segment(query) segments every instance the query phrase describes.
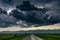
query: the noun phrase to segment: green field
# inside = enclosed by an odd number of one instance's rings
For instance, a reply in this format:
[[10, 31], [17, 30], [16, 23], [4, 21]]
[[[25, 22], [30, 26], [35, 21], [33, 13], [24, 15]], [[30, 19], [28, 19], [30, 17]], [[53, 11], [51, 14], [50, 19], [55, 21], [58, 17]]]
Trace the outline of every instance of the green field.
[[[27, 36], [31, 34], [0, 34], [0, 40], [21, 40], [25, 38]], [[46, 40], [60, 40], [60, 34], [33, 34], [35, 35]]]

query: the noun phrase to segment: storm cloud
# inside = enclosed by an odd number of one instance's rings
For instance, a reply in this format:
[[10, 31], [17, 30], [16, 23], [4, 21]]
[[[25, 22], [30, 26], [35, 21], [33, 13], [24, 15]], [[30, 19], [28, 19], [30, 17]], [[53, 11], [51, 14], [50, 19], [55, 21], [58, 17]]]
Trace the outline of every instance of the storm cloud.
[[6, 11], [0, 8], [0, 27], [5, 28], [3, 27], [7, 27], [11, 25], [15, 25], [16, 23], [16, 21], [14, 17], [13, 16], [9, 16]]
[[[23, 0], [15, 0], [17, 1], [13, 0], [8, 0], [4, 1], [6, 0], [1, 0], [0, 3], [1, 1], [0, 6], [2, 9], [7, 10], [5, 11], [4, 12], [3, 14], [0, 13], [2, 15], [4, 16], [0, 16], [4, 18], [0, 18], [3, 19], [2, 21], [0, 21], [1, 22], [4, 21], [4, 22], [4, 23], [7, 22], [10, 23], [8, 25], [12, 24], [12, 25], [16, 23], [17, 24], [22, 26], [23, 27], [28, 26], [26, 27], [34, 25], [37, 26], [50, 25], [58, 23], [60, 23], [60, 7], [59, 3], [60, 5], [60, 0], [37, 0], [39, 1], [35, 0], [27, 0], [29, 1]], [[8, 11], [10, 9], [14, 9], [12, 10], [11, 11], [9, 15], [6, 14], [6, 11]], [[5, 20], [6, 19], [10, 21], [5, 21], [3, 20]], [[5, 15], [7, 17], [4, 17]], [[5, 24], [3, 24], [5, 25], [7, 24]], [[3, 5], [2, 6], [2, 4], [3, 4]], [[1, 10], [1, 9], [0, 8], [0, 10]], [[11, 20], [12, 19], [14, 20]]]
[[[52, 25], [52, 24], [60, 23], [60, 20], [58, 16], [54, 14], [54, 12], [56, 13], [55, 11], [53, 12], [52, 14], [51, 13], [49, 14], [49, 11], [51, 11], [49, 8], [38, 8], [38, 7], [36, 7], [35, 6], [30, 4], [30, 2], [29, 1], [23, 1], [23, 4], [22, 5], [17, 5], [16, 8], [14, 11], [13, 10], [11, 14], [18, 20], [18, 19], [24, 21], [28, 22], [28, 23], [31, 23], [33, 25], [37, 24], [37, 25]], [[27, 6], [26, 4], [28, 4]], [[29, 5], [31, 5], [29, 6]], [[14, 12], [14, 11], [16, 11]], [[20, 10], [20, 11], [19, 11]], [[53, 14], [53, 15], [52, 15]]]

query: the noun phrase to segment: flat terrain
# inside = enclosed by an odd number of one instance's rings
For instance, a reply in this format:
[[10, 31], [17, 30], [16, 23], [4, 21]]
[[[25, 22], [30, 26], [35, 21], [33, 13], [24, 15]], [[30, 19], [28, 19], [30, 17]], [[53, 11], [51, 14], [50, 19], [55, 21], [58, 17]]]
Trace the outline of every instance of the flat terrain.
[[[0, 40], [22, 40], [27, 36], [31, 34], [0, 34]], [[46, 40], [60, 40], [60, 34], [56, 33], [57, 34], [33, 34], [35, 35]]]

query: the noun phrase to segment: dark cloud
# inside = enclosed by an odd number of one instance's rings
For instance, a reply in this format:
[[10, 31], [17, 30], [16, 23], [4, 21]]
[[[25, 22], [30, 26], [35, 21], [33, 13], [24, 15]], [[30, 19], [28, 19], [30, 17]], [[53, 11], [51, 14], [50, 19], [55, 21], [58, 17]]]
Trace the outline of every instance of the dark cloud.
[[[15, 8], [17, 8], [23, 12], [24, 10], [26, 13], [27, 14], [23, 13], [22, 13], [17, 10], [12, 10], [12, 13], [11, 14], [17, 19], [24, 20], [28, 22], [37, 23], [42, 23], [43, 22], [39, 17], [38, 19], [38, 15], [40, 18], [41, 15], [40, 16], [38, 12], [39, 10], [42, 15], [43, 14], [48, 11], [46, 8], [40, 9], [42, 8], [38, 8], [33, 5], [31, 5], [29, 1], [23, 1], [23, 4], [21, 5], [19, 5]], [[35, 13], [35, 11], [36, 11], [36, 12]], [[24, 16], [24, 14], [25, 14], [25, 15]]]
[[6, 14], [8, 13], [4, 10], [0, 8], [0, 14]]
[[13, 16], [9, 16], [6, 11], [0, 8], [0, 27], [4, 28], [5, 27], [12, 26], [10, 25], [15, 25], [16, 23], [16, 21], [14, 17]]
[[3, 0], [3, 2], [7, 4], [8, 3], [9, 4], [13, 4], [13, 1], [11, 0]]
[[[19, 5], [18, 9], [12, 10], [11, 15], [13, 15], [17, 20], [21, 20], [27, 22], [27, 23], [25, 23], [26, 25], [30, 25], [28, 23], [30, 23], [31, 25], [34, 25], [37, 24], [37, 25], [51, 25], [51, 24], [60, 23], [60, 21], [59, 21], [59, 17], [56, 16], [53, 16], [54, 15], [50, 16], [49, 14], [46, 14], [46, 12], [48, 12], [49, 10], [47, 10], [47, 8], [37, 8], [37, 10], [31, 9], [30, 7], [32, 6], [29, 7], [29, 8], [28, 8], [28, 5], [23, 4], [23, 7], [19, 8], [21, 5]], [[29, 5], [31, 5], [30, 2]], [[24, 9], [23, 11], [22, 9]], [[35, 8], [35, 7], [32, 7]], [[23, 8], [21, 9], [21, 8]], [[19, 10], [21, 10], [19, 11]], [[24, 22], [23, 23], [24, 24]], [[25, 6], [24, 5], [25, 5]], [[25, 9], [24, 8], [25, 8]], [[28, 9], [27, 8], [28, 8]], [[30, 8], [30, 9], [29, 9]], [[19, 9], [19, 10], [18, 10]], [[33, 11], [32, 11], [33, 10]]]
[[[35, 25], [35, 26], [41, 26], [41, 25], [52, 25], [52, 24], [60, 23], [60, 11], [59, 11], [60, 10], [60, 5], [59, 4], [60, 4], [60, 0], [28, 0], [29, 2], [27, 2], [23, 0], [0, 0], [0, 6], [2, 9], [0, 9], [0, 10], [5, 9], [3, 11], [0, 11], [0, 13], [2, 16], [0, 16], [0, 17], [3, 17], [0, 19], [1, 21], [0, 21], [2, 24], [0, 24], [1, 26], [3, 25], [3, 26], [5, 25], [5, 26], [9, 26], [12, 25], [16, 23], [16, 24], [19, 24], [20, 25], [21, 24], [22, 26], [32, 26], [32, 25]], [[5, 10], [13, 9], [11, 12], [10, 15], [7, 15]], [[9, 20], [9, 21], [6, 21], [6, 20]], [[16, 9], [14, 9], [16, 7]], [[17, 23], [18, 21], [19, 23]], [[10, 20], [13, 19], [13, 20]], [[15, 21], [15, 20], [17, 20]], [[23, 1], [24, 1], [24, 2]], [[22, 3], [23, 2], [23, 3]], [[30, 2], [31, 2], [31, 3]], [[17, 22], [16, 21], [17, 21]], [[4, 25], [3, 24], [4, 24]], [[7, 25], [8, 24], [8, 25]]]
[[[16, 5], [18, 5], [22, 4], [23, 1], [27, 1], [25, 0], [0, 0], [0, 7], [6, 10], [9, 10], [11, 8], [15, 8]], [[40, 7], [38, 6], [42, 7], [40, 6], [47, 7], [51, 6], [49, 4], [53, 5], [51, 4], [53, 3], [54, 4], [55, 1], [56, 3], [53, 7], [52, 5], [52, 9], [54, 6], [55, 8], [57, 4], [58, 5], [57, 8], [59, 6], [60, 2], [60, 0], [27, 0], [31, 2], [31, 4], [33, 4], [38, 7]], [[47, 6], [47, 5], [48, 5], [49, 6]]]
[[19, 10], [16, 9], [12, 10], [12, 11], [10, 15], [13, 15], [17, 20], [21, 20], [19, 19], [24, 20], [25, 18], [25, 17], [23, 13], [18, 11]]
[[8, 27], [12, 25], [15, 25], [16, 24], [16, 20], [11, 16], [6, 15], [4, 14], [0, 14], [0, 26], [1, 28]]
[[18, 5], [15, 7], [23, 11], [27, 11], [38, 10], [38, 8], [33, 5], [28, 1], [23, 1], [23, 4], [22, 5]]

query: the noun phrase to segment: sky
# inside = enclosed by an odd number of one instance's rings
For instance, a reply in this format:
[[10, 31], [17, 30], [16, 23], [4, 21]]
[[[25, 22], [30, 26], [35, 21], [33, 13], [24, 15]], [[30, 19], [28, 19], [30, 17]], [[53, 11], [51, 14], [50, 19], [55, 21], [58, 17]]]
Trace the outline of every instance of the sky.
[[60, 29], [60, 7], [59, 3], [60, 5], [60, 0], [0, 0], [0, 31], [9, 31], [7, 30], [12, 31], [25, 30], [32, 30], [33, 29], [34, 30], [39, 29], [43, 30], [54, 29]]
[[24, 30], [22, 31], [34, 30], [55, 30], [60, 29], [60, 24], [55, 24], [53, 25], [46, 26], [34, 27], [34, 26], [26, 28], [22, 28], [19, 26], [13, 26], [6, 28], [0, 28], [0, 32], [5, 31], [19, 31]]

